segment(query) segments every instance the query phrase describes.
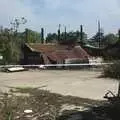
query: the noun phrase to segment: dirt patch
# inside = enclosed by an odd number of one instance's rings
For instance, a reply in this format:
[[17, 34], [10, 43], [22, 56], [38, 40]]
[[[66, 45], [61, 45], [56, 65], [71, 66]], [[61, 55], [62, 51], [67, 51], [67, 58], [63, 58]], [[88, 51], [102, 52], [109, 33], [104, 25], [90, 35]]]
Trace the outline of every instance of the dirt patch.
[[[101, 104], [101, 101], [97, 101], [93, 100], [80, 98], [76, 97], [68, 96], [64, 96], [57, 94], [51, 93], [48, 91], [36, 89], [26, 88], [18, 88], [13, 90], [8, 94], [1, 94], [0, 105], [0, 119], [3, 120], [7, 120], [5, 119], [12, 120], [55, 120], [59, 119], [59, 116], [64, 112], [67, 110], [77, 110], [78, 107], [84, 108], [88, 108], [92, 106]], [[14, 94], [19, 94], [17, 93], [25, 94], [29, 94], [29, 96], [17, 96]], [[64, 111], [63, 109], [63, 105], [66, 105], [68, 106], [66, 107], [64, 106]], [[68, 108], [69, 105], [70, 108]], [[104, 103], [103, 101], [102, 103]], [[25, 112], [26, 111], [28, 112]]]
[[103, 97], [107, 90], [111, 90], [112, 92], [116, 94], [117, 92], [118, 85], [118, 81], [112, 80], [114, 79], [104, 78], [99, 78], [97, 77], [101, 75], [101, 72], [81, 70], [43, 70], [40, 71], [29, 71], [14, 73], [0, 73], [0, 87], [1, 91], [6, 92], [7, 90], [8, 92], [11, 87], [30, 87], [34, 88], [39, 87], [37, 88], [42, 87], [42, 89], [51, 91], [51, 92], [60, 94], [65, 95], [77, 96], [77, 97], [93, 99], [98, 100], [103, 100]]

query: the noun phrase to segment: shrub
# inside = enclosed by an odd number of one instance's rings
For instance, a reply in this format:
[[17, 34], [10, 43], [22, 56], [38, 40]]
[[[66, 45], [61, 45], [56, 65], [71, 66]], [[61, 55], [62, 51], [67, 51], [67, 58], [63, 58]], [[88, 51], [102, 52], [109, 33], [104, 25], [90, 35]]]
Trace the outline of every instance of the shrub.
[[114, 61], [116, 62], [112, 62], [114, 63], [105, 67], [104, 68], [103, 74], [106, 78], [107, 77], [118, 79], [120, 78], [120, 61]]

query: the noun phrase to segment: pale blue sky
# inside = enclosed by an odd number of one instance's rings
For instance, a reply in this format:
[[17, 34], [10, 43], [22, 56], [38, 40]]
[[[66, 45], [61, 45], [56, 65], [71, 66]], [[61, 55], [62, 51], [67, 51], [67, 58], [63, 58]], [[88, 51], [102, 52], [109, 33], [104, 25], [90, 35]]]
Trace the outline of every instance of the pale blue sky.
[[82, 24], [84, 25], [85, 32], [90, 36], [95, 34], [97, 30], [97, 20], [101, 20], [101, 25], [104, 29], [105, 33], [109, 33], [112, 32], [116, 33], [117, 31], [120, 27], [120, 0], [0, 0], [0, 25], [7, 26], [9, 26], [9, 23], [16, 17], [20, 18], [21, 17], [26, 17], [28, 21], [26, 25], [21, 27], [21, 29], [25, 28], [26, 27], [39, 31], [41, 27], [45, 27], [47, 33], [48, 32], [56, 32], [57, 28], [58, 28], [58, 24], [61, 24], [63, 30], [63, 26], [66, 25], [68, 31], [75, 30], [79, 29], [79, 25]]

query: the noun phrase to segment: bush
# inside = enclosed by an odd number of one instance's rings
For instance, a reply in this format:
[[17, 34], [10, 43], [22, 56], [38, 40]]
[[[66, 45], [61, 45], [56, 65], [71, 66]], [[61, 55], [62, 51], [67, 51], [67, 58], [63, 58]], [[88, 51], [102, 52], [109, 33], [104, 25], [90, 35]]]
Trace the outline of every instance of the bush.
[[105, 67], [104, 68], [103, 74], [106, 78], [107, 77], [118, 79], [120, 78], [120, 61], [115, 61], [117, 62], [112, 62], [114, 63]]

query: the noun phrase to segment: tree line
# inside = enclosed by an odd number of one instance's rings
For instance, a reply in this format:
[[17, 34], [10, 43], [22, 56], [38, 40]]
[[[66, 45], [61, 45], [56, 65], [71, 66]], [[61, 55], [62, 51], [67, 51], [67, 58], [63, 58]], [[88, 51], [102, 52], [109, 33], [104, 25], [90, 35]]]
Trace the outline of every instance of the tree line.
[[45, 40], [48, 43], [65, 44], [78, 44], [83, 45], [87, 44], [92, 45], [97, 47], [99, 46], [98, 44], [100, 41], [101, 46], [107, 46], [116, 43], [118, 40], [119, 39], [118, 34], [114, 34], [112, 33], [105, 35], [104, 36], [104, 32], [100, 31], [98, 32], [92, 37], [88, 39], [87, 35], [83, 30], [81, 25], [81, 31], [73, 31], [67, 32], [66, 30], [63, 32], [59, 31], [61, 30], [59, 28], [57, 33], [48, 33], [46, 37], [44, 35], [44, 30], [42, 27], [41, 32], [37, 32], [26, 28], [24, 32], [18, 32], [17, 27], [19, 26], [14, 26], [14, 29], [11, 29], [0, 27], [0, 64], [18, 64], [22, 55], [21, 47], [26, 43], [44, 43]]

